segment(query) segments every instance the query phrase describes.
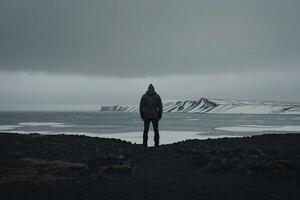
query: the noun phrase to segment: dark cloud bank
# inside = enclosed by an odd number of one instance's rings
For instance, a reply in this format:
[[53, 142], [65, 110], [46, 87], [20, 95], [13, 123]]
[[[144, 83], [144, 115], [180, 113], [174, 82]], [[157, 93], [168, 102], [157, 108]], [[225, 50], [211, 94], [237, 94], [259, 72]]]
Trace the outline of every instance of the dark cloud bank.
[[250, 71], [292, 71], [299, 68], [300, 42], [299, 38], [300, 32], [300, 0], [201, 0], [190, 1], [186, 0], [106, 0], [91, 0], [87, 1], [75, 0], [0, 0], [0, 70], [17, 71], [33, 71], [104, 76], [125, 77], [163, 76], [170, 75], [212, 73], [236, 73]]

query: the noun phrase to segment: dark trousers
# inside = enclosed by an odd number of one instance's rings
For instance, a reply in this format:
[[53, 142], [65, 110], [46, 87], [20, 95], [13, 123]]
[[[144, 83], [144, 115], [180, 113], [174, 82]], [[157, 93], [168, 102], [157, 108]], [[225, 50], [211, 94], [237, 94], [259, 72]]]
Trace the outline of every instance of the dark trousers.
[[143, 142], [144, 146], [147, 146], [148, 137], [148, 133], [150, 124], [150, 122], [152, 122], [154, 133], [154, 138], [155, 146], [158, 146], [159, 144], [159, 132], [158, 128], [159, 120], [157, 119], [144, 119], [144, 127], [143, 138]]

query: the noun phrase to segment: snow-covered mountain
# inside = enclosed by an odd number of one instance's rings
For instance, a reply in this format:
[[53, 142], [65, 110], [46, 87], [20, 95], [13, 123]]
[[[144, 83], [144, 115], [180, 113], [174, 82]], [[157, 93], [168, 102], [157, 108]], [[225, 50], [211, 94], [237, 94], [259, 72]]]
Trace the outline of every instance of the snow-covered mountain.
[[[281, 102], [275, 101], [244, 101], [230, 100], [210, 99], [202, 98], [199, 100], [187, 100], [169, 101], [163, 102], [163, 106], [164, 112], [172, 112], [195, 113], [223, 113], [234, 114], [232, 113], [241, 114], [300, 114], [300, 103]], [[130, 112], [138, 112], [138, 105], [105, 105], [100, 107], [101, 112], [107, 111]]]

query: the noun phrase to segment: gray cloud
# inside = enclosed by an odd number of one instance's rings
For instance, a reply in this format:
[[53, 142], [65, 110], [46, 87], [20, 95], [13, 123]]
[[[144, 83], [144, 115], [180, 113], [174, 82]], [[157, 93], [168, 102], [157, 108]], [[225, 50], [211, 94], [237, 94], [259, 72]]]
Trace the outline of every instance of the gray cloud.
[[236, 73], [248, 71], [292, 71], [299, 67], [300, 43], [299, 37], [300, 33], [299, 13], [300, 1], [296, 0], [174, 0], [109, 0], [105, 1], [93, 0], [86, 1], [78, 0], [0, 0], [0, 70], [17, 71], [40, 71], [45, 72], [120, 77], [136, 77], [212, 73]]
[[51, 75], [43, 73], [0, 73], [0, 110], [24, 110], [70, 108], [71, 110], [79, 108], [82, 110], [86, 109], [97, 110], [100, 104], [138, 104], [142, 94], [145, 92], [149, 83], [153, 83], [163, 100], [194, 99], [196, 100], [202, 97], [211, 98], [250, 100], [300, 101], [299, 84], [300, 69], [294, 72], [288, 72], [284, 73], [276, 72], [251, 72], [236, 74], [222, 74], [185, 76], [181, 75], [164, 77], [140, 78], [108, 78], [71, 75], [67, 76], [63, 75]]

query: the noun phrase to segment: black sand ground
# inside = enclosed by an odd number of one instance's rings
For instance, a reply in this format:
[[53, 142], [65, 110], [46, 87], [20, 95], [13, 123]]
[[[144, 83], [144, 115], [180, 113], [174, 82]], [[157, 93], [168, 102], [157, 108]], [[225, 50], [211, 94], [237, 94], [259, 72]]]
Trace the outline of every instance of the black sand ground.
[[25, 135], [0, 133], [0, 200], [17, 199], [110, 199], [178, 199], [182, 200], [197, 199], [237, 199], [241, 200], [252, 199], [300, 199], [300, 134], [265, 135], [242, 138], [230, 138], [210, 140], [191, 140], [174, 144], [145, 149], [141, 146], [114, 139], [104, 139], [81, 136], [44, 136], [37, 134]]

